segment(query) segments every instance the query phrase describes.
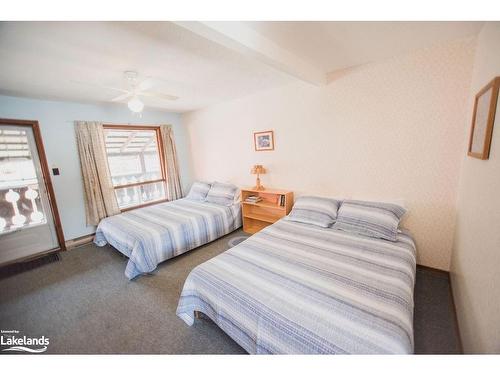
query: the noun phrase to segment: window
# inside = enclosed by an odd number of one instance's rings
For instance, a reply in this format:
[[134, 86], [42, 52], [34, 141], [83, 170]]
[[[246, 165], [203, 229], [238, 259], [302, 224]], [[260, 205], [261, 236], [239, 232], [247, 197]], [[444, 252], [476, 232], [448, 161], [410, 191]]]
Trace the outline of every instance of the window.
[[159, 127], [146, 126], [138, 127], [110, 125], [104, 125], [106, 150], [109, 168], [119, 207], [123, 210], [166, 200], [165, 175], [163, 160], [163, 152], [160, 143]]

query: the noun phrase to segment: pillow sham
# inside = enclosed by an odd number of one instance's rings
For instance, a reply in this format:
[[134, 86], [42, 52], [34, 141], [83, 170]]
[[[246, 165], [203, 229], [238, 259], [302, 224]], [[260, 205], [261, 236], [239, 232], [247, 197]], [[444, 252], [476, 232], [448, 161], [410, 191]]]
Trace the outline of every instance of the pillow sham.
[[383, 209], [392, 212], [399, 219], [401, 219], [407, 211], [405, 208], [400, 206], [400, 205], [392, 203], [380, 202], [365, 201], [353, 200], [346, 200], [343, 202], [354, 204], [361, 206], [376, 208]]
[[354, 201], [349, 200], [343, 202], [338, 212], [338, 216], [336, 221], [332, 228], [363, 235], [370, 237], [379, 238], [395, 242], [397, 238], [399, 224], [401, 217], [407, 212], [404, 208], [395, 204], [374, 202]]
[[188, 199], [195, 200], [204, 201], [211, 187], [211, 184], [205, 182], [197, 181], [192, 184], [190, 191], [186, 197]]
[[206, 197], [206, 201], [209, 202], [227, 206], [234, 204], [235, 196], [238, 190], [237, 186], [230, 184], [214, 182], [211, 187]]
[[333, 199], [313, 196], [302, 196], [297, 199], [289, 215], [285, 218], [286, 220], [298, 222], [315, 225], [326, 228], [331, 226], [336, 221], [339, 202]]

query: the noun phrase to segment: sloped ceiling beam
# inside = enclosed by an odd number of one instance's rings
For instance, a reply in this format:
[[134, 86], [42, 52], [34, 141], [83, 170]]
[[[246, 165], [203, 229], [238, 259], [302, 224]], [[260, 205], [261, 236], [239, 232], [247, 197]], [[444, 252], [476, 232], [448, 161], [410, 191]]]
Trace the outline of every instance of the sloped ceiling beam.
[[238, 22], [208, 22], [180, 21], [174, 23], [206, 39], [213, 41], [230, 49], [260, 61], [274, 68], [301, 80], [316, 85], [325, 85], [327, 81], [326, 73], [285, 49], [248, 27]]

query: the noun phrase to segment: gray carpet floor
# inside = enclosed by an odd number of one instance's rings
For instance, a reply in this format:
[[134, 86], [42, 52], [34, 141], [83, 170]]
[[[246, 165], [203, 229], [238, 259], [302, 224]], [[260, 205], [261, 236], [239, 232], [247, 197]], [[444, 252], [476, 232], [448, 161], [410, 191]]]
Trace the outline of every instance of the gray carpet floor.
[[[153, 275], [141, 277], [131, 282], [126, 279], [124, 272], [127, 260], [111, 247], [99, 248], [91, 244], [61, 253], [61, 261], [11, 276], [0, 281], [0, 329], [5, 330], [15, 329], [28, 336], [39, 336], [44, 335], [51, 340], [47, 353], [153, 353], [178, 354], [241, 354], [245, 352], [210, 320], [197, 320], [193, 326], [189, 327], [175, 315], [178, 299], [185, 279], [192, 268], [226, 250], [231, 239], [244, 233], [239, 230], [211, 243], [161, 264]], [[459, 350], [450, 301], [448, 280], [432, 273], [419, 272], [417, 277], [415, 319], [415, 353], [454, 353]]]
[[424, 268], [418, 267], [414, 295], [415, 300], [414, 321], [415, 354], [459, 354], [462, 352], [451, 291], [449, 278], [447, 274], [438, 272]]

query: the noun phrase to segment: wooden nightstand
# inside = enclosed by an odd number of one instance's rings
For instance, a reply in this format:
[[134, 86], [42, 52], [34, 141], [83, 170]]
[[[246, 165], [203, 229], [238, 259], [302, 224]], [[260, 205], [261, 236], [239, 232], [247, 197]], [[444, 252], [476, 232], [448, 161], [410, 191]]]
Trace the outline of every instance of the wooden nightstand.
[[[270, 225], [285, 216], [291, 211], [293, 204], [293, 192], [284, 190], [268, 189], [264, 190], [242, 189], [241, 191], [243, 226], [243, 230], [247, 233], [253, 234]], [[262, 201], [255, 203], [244, 202], [248, 196], [258, 196], [262, 198]]]

